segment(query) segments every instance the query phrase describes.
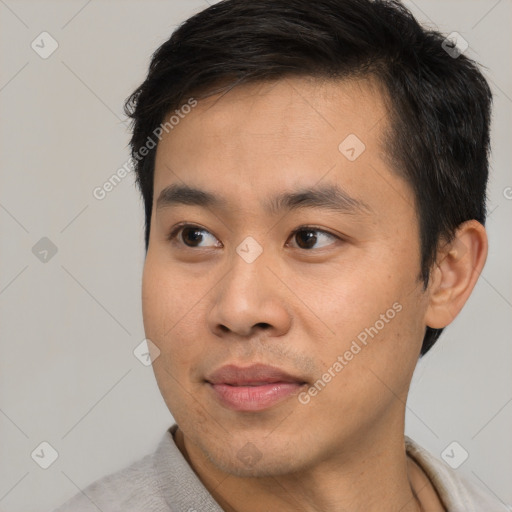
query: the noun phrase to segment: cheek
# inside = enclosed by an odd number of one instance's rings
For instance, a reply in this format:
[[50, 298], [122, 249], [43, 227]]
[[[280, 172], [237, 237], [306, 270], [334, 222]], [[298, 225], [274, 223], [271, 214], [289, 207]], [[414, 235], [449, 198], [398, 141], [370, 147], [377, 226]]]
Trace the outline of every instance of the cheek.
[[194, 303], [189, 282], [184, 277], [184, 273], [175, 271], [166, 259], [159, 255], [154, 255], [150, 249], [145, 262], [142, 283], [142, 308], [144, 324], [147, 334], [151, 333], [156, 339], [165, 339], [174, 331], [174, 327], [179, 324], [180, 319], [184, 319]]
[[425, 306], [420, 283], [415, 279], [418, 269], [409, 262], [400, 262], [389, 254], [387, 260], [381, 257], [354, 265], [352, 269], [340, 268], [335, 278], [329, 281], [319, 280], [325, 284], [308, 296], [321, 319], [333, 332], [322, 344], [316, 344], [314, 348], [324, 370], [328, 370], [341, 355], [348, 363], [342, 371], [345, 377], [337, 380], [339, 386], [359, 388], [359, 383], [364, 382], [363, 388], [381, 376], [390, 386], [397, 385], [399, 389], [405, 384], [416, 364], [423, 337], [422, 317]]
[[163, 364], [172, 375], [177, 377], [194, 364], [198, 354], [204, 349], [205, 336], [198, 335], [198, 318], [200, 317], [202, 304], [201, 299], [204, 295], [204, 290], [209, 288], [206, 283], [196, 282], [191, 286], [190, 278], [185, 271], [173, 271], [169, 264], [159, 264], [157, 258], [148, 256], [145, 264], [142, 285], [142, 306], [144, 327], [146, 336], [159, 348], [160, 352], [158, 363]]
[[[187, 371], [191, 363], [191, 336], [186, 334], [187, 323], [186, 308], [186, 298], [180, 291], [179, 284], [170, 274], [168, 268], [155, 264], [155, 258], [147, 257], [144, 269], [142, 285], [142, 305], [145, 336], [157, 346], [160, 352], [157, 358], [153, 362], [152, 366], [156, 381], [162, 396], [174, 418], [182, 418], [187, 410], [187, 402], [184, 397], [191, 391]], [[200, 411], [196, 411], [196, 416], [199, 417]], [[184, 395], [183, 390], [188, 390]]]
[[[343, 333], [333, 342], [321, 348], [317, 347], [317, 356], [323, 368], [323, 375], [317, 375], [321, 381], [328, 382], [325, 386], [317, 381], [314, 385], [318, 391], [309, 405], [317, 412], [311, 414], [318, 417], [324, 428], [334, 425], [345, 424], [348, 430], [364, 430], [365, 426], [371, 425], [388, 412], [402, 408], [406, 401], [411, 378], [417, 362], [422, 336], [416, 320], [416, 314], [403, 299], [400, 303], [402, 308], [391, 309], [395, 314], [387, 314], [388, 323], [371, 315], [364, 319], [354, 319], [350, 329], [354, 335], [345, 337]], [[379, 313], [386, 315], [387, 308], [383, 308]]]
[[393, 305], [399, 297], [399, 283], [393, 282], [374, 263], [363, 266], [361, 261], [359, 265], [352, 265], [349, 269], [346, 264], [334, 269], [327, 278], [319, 278], [313, 275], [310, 281], [300, 293], [305, 296], [312, 309], [317, 312], [320, 319], [329, 327], [334, 338], [346, 342], [358, 336], [361, 332], [379, 322], [379, 331], [382, 329], [380, 316], [390, 310], [385, 319], [392, 321], [396, 315]]
[[369, 320], [370, 326], [365, 327], [364, 334], [368, 334], [367, 341], [361, 361], [367, 372], [369, 380], [373, 382], [373, 387], [385, 394], [396, 394], [404, 400], [406, 399], [408, 387], [418, 360], [424, 333], [424, 329], [421, 323], [421, 303], [415, 293], [408, 293], [404, 288], [401, 293], [397, 292], [392, 298], [396, 299], [390, 308], [381, 312], [383, 316]]

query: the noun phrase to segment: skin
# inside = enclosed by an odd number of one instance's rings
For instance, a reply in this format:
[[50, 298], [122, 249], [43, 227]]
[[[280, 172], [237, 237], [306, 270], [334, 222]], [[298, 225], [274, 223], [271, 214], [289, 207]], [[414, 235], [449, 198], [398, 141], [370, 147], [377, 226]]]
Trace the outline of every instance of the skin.
[[[462, 224], [453, 243], [441, 245], [427, 291], [419, 280], [420, 256], [418, 223], [412, 188], [390, 167], [382, 137], [389, 128], [384, 96], [377, 84], [369, 80], [324, 82], [303, 78], [288, 78], [274, 82], [242, 85], [223, 95], [204, 99], [159, 142], [156, 157], [153, 210], [149, 246], [144, 268], [142, 297], [145, 334], [161, 351], [152, 364], [161, 394], [179, 426], [175, 442], [210, 492], [225, 511], [388, 511], [445, 510], [431, 484], [419, 467], [406, 457], [404, 445], [405, 403], [426, 327], [445, 327], [455, 318], [471, 293], [488, 254], [485, 228], [474, 220]], [[294, 395], [264, 411], [239, 413], [219, 404], [204, 378], [227, 363], [243, 366], [258, 362], [277, 366], [313, 385], [351, 345], [354, 340], [398, 302], [402, 309], [305, 405]], [[335, 184], [371, 208], [371, 212], [354, 214], [313, 208], [269, 214], [262, 203], [276, 193]], [[156, 201], [164, 187], [182, 183], [220, 195], [228, 202], [226, 208], [179, 204], [156, 209]], [[356, 134], [367, 148], [355, 161], [349, 161], [337, 147], [350, 134]], [[254, 262], [248, 264], [235, 250], [248, 235], [254, 238], [264, 250]], [[170, 241], [166, 235], [181, 221], [200, 227], [203, 241], [178, 236]], [[306, 249], [293, 231], [301, 226], [314, 226], [317, 243]], [[254, 457], [250, 464], [240, 455], [250, 449]]]

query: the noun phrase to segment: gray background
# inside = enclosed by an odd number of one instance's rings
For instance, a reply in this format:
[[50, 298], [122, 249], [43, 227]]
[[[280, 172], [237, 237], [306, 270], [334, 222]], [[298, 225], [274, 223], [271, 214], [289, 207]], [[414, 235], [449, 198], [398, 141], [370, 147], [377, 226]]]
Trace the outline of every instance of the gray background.
[[[2, 69], [0, 78], [1, 134], [0, 226], [1, 230], [0, 301], [1, 354], [0, 361], [0, 510], [13, 512], [50, 510], [97, 478], [125, 466], [153, 449], [172, 419], [160, 395], [151, 369], [134, 357], [133, 350], [144, 340], [140, 296], [143, 255], [143, 207], [130, 174], [100, 202], [91, 193], [128, 160], [128, 131], [122, 111], [123, 100], [144, 79], [150, 55], [182, 20], [206, 6], [205, 1], [38, 1], [0, 0]], [[512, 92], [510, 59], [512, 2], [508, 1], [425, 1], [405, 2], [422, 21], [447, 33], [458, 31], [469, 43], [468, 54], [483, 63], [495, 94], [492, 170], [490, 185], [489, 258], [472, 297], [433, 350], [417, 368], [408, 403], [406, 433], [438, 456], [455, 439], [470, 455], [457, 471], [478, 481], [505, 502], [512, 502], [512, 414], [511, 273], [512, 249], [510, 230], [512, 181], [510, 140]], [[60, 46], [48, 59], [42, 59], [30, 46], [42, 31], [48, 31]], [[46, 471], [34, 462], [30, 454], [45, 440], [60, 454]], [[58, 252], [43, 263], [31, 250], [42, 237], [48, 237]]]

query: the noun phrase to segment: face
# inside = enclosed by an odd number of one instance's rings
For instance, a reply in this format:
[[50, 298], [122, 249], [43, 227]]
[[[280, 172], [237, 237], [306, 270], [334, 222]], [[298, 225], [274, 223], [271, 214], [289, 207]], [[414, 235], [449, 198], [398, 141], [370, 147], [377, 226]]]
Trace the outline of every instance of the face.
[[403, 432], [404, 403], [423, 339], [427, 301], [418, 278], [420, 270], [419, 234], [413, 194], [408, 184], [387, 164], [384, 136], [389, 128], [384, 100], [377, 86], [367, 81], [321, 82], [296, 78], [236, 87], [224, 95], [201, 100], [162, 139], [157, 148], [151, 230], [143, 278], [143, 316], [146, 335], [161, 353], [152, 363], [163, 398], [187, 440], [217, 468], [236, 475], [255, 476], [286, 474], [333, 461], [333, 454], [348, 456], [365, 445]]

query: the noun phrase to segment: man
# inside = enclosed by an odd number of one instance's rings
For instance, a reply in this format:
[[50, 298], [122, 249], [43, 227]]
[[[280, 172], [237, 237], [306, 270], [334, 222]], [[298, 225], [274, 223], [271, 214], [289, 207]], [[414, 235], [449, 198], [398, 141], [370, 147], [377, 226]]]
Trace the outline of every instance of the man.
[[404, 435], [405, 404], [415, 365], [468, 301], [487, 256], [485, 191], [487, 182], [491, 93], [477, 66], [437, 33], [423, 29], [399, 2], [358, 0], [225, 0], [188, 19], [154, 55], [147, 78], [128, 100], [127, 111], [133, 120], [132, 155], [145, 205], [147, 250], [142, 289], [144, 326], [160, 391], [176, 422], [166, 433], [155, 453], [94, 483], [58, 511], [275, 511], [402, 511], [503, 511], [509, 508], [454, 472]]

